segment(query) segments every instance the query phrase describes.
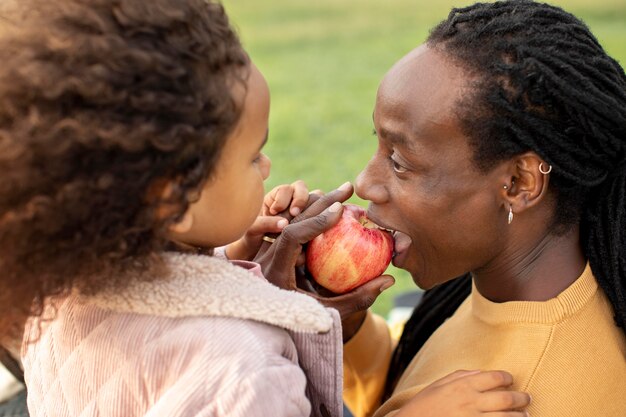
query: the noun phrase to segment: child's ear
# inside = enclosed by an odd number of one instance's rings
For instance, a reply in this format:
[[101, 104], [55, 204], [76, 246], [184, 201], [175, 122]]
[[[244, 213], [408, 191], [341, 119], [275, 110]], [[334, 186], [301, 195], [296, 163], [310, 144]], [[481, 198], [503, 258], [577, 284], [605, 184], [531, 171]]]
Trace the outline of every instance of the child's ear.
[[[156, 215], [157, 219], [164, 219], [173, 215], [179, 206], [171, 203], [172, 193], [177, 185], [173, 180], [165, 179], [159, 179], [154, 182], [148, 191], [148, 197], [149, 201], [159, 201], [159, 205], [156, 210]], [[191, 230], [194, 223], [194, 218], [189, 207], [187, 211], [179, 221], [168, 226], [168, 231], [177, 234], [184, 234]]]
[[192, 227], [194, 222], [194, 218], [191, 210], [187, 210], [183, 217], [179, 222], [172, 224], [168, 227], [168, 230], [173, 233], [180, 234], [184, 234], [190, 231]]

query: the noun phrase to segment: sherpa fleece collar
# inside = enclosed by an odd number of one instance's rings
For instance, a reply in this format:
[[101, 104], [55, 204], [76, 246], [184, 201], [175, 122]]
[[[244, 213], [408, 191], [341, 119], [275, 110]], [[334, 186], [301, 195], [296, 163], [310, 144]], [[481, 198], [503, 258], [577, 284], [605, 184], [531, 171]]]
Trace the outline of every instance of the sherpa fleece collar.
[[210, 256], [176, 253], [166, 253], [164, 257], [169, 270], [167, 276], [150, 281], [134, 280], [130, 286], [122, 290], [105, 290], [94, 296], [82, 296], [84, 302], [119, 312], [155, 315], [170, 317], [213, 316], [248, 319], [273, 325], [297, 332], [310, 333], [328, 332], [334, 323], [331, 314], [313, 298], [295, 292], [283, 290], [243, 268], [234, 265], [227, 261]]

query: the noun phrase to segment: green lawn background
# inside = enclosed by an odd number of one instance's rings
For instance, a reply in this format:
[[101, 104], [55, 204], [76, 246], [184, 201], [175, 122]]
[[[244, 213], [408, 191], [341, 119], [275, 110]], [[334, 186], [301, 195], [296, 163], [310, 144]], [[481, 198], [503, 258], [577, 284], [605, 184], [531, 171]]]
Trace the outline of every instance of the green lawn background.
[[[270, 139], [265, 151], [273, 161], [272, 173], [266, 184], [267, 191], [278, 184], [291, 182], [296, 179], [303, 179], [311, 189], [316, 188], [328, 191], [348, 180], [353, 181], [374, 152], [376, 145], [371, 117], [378, 83], [393, 63], [424, 40], [430, 28], [447, 16], [452, 6], [463, 6], [473, 3], [468, 1], [382, 0], [224, 0], [223, 3], [247, 50], [268, 81], [271, 91]], [[622, 64], [626, 63], [626, 0], [561, 0], [551, 2], [581, 17], [589, 26], [608, 53]], [[387, 272], [396, 277], [396, 284], [380, 296], [372, 308], [385, 316], [393, 304], [393, 297], [401, 292], [416, 288], [408, 274], [391, 266]], [[353, 196], [351, 202], [365, 205], [363, 201]]]

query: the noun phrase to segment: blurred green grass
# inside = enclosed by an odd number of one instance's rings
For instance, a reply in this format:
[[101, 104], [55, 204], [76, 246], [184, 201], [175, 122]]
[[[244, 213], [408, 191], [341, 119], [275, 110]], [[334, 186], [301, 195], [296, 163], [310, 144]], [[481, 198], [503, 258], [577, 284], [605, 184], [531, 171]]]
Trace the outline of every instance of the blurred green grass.
[[[447, 16], [451, 7], [469, 5], [472, 1], [424, 0], [223, 0], [224, 5], [247, 50], [268, 81], [272, 95], [270, 123], [270, 139], [265, 151], [273, 161], [272, 173], [266, 184], [267, 191], [278, 184], [291, 182], [296, 179], [303, 179], [311, 189], [316, 188], [328, 191], [348, 180], [353, 181], [376, 149], [376, 140], [372, 133], [372, 112], [378, 83], [393, 63], [424, 40], [430, 28]], [[572, 12], [586, 22], [608, 53], [623, 65], [626, 61], [626, 0], [555, 0], [550, 2]], [[388, 272], [396, 277], [396, 284], [380, 296], [372, 309], [385, 316], [393, 305], [393, 297], [402, 292], [416, 288], [409, 274], [390, 266]], [[350, 201], [362, 205], [367, 204], [354, 196]]]

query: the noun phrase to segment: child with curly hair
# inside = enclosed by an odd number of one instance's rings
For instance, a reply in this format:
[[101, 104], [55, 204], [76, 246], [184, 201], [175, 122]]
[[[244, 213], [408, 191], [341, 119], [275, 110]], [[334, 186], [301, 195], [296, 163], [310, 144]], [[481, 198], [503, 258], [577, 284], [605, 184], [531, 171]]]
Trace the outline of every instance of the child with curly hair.
[[[263, 182], [270, 173], [270, 160], [260, 151], [268, 138], [269, 91], [264, 78], [247, 56], [220, 5], [204, 0], [23, 0], [0, 32], [0, 169], [0, 265], [2, 273], [0, 297], [0, 332], [4, 344], [23, 335], [22, 356], [31, 416], [332, 416], [342, 415], [341, 330], [338, 313], [306, 295], [277, 288], [265, 280], [258, 264], [248, 261], [228, 262], [224, 256], [210, 256], [212, 249], [236, 242], [225, 251], [232, 258], [252, 258], [260, 245], [262, 233], [284, 231], [274, 245], [266, 244], [265, 254], [301, 245], [338, 221], [350, 183], [308, 205], [308, 192], [299, 182], [269, 194], [263, 204]], [[501, 371], [455, 373], [432, 385], [402, 411], [413, 412], [447, 397], [446, 415], [474, 415], [488, 403], [492, 410], [516, 409], [529, 403], [527, 395], [507, 390], [511, 375]], [[284, 209], [301, 216], [292, 224], [274, 215]], [[267, 277], [275, 272], [270, 265], [263, 271]], [[267, 216], [257, 218], [262, 205]]]

